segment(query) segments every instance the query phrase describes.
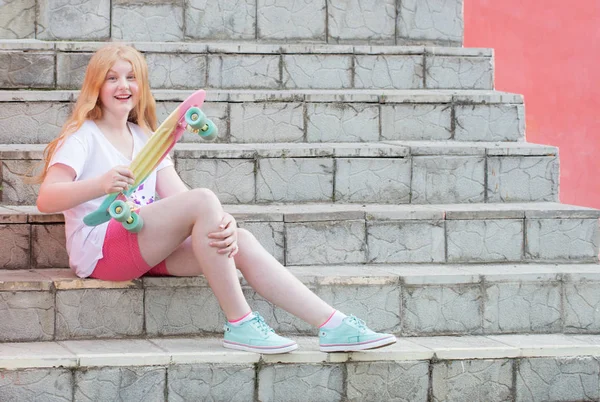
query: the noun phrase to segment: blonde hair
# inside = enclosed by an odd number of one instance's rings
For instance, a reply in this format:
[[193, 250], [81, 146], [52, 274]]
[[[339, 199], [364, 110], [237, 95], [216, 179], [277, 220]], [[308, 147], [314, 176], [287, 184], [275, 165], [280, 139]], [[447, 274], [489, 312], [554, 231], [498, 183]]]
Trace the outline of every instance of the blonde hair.
[[94, 53], [87, 67], [85, 76], [81, 91], [70, 117], [63, 126], [58, 136], [45, 147], [43, 161], [44, 167], [40, 175], [34, 178], [34, 182], [41, 183], [45, 178], [50, 161], [61, 143], [80, 128], [85, 120], [97, 120], [102, 118], [103, 112], [99, 98], [100, 90], [105, 81], [107, 73], [118, 60], [123, 60], [131, 63], [139, 89], [139, 99], [137, 105], [129, 112], [128, 121], [138, 124], [147, 135], [156, 130], [157, 126], [156, 109], [156, 104], [150, 90], [147, 64], [142, 54], [131, 46], [116, 43], [104, 46]]

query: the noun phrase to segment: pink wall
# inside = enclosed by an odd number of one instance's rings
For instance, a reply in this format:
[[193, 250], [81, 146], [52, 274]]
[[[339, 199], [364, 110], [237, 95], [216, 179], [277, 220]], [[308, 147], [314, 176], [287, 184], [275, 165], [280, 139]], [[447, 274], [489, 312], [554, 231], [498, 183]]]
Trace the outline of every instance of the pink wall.
[[523, 94], [525, 98], [526, 122], [526, 137], [528, 142], [559, 146], [561, 167], [560, 182], [560, 201], [566, 203], [600, 208], [600, 0], [578, 0], [571, 2], [560, 0], [464, 0], [465, 14], [465, 47], [495, 48], [495, 84], [497, 90]]

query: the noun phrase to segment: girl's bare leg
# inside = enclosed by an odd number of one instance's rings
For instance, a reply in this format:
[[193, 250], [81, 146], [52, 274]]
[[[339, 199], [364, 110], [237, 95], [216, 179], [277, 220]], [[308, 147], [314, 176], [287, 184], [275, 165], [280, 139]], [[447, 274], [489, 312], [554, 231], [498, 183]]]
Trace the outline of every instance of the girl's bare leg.
[[335, 310], [311, 291], [275, 259], [270, 253], [266, 251], [255, 237], [245, 229], [238, 229], [238, 240], [239, 252], [234, 258], [237, 267], [253, 289], [270, 302], [300, 318], [312, 325], [317, 327], [324, 323]]
[[144, 226], [139, 234], [138, 239], [141, 255], [149, 265], [154, 266], [166, 258], [167, 267], [172, 274], [195, 275], [204, 274], [228, 320], [237, 320], [251, 310], [242, 292], [233, 259], [224, 254], [219, 254], [214, 247], [209, 246], [210, 240], [207, 234], [217, 230], [224, 213], [221, 205], [214, 193], [205, 189], [195, 189], [162, 200], [141, 209], [140, 214], [144, 221]]
[[330, 316], [334, 309], [313, 293], [265, 250], [251, 233], [244, 229], [238, 229], [238, 254], [233, 258], [217, 253], [217, 249], [208, 245], [209, 241], [208, 233], [216, 231], [224, 212], [216, 196], [208, 190], [196, 189], [171, 197], [145, 207], [140, 212], [144, 221], [144, 228], [140, 233], [138, 239], [142, 256], [149, 265], [153, 266], [165, 259], [170, 274], [177, 276], [192, 276], [204, 274], [228, 319], [235, 320], [249, 312], [250, 308], [243, 295], [236, 271], [237, 266], [253, 289], [270, 302], [311, 324], [318, 327]]

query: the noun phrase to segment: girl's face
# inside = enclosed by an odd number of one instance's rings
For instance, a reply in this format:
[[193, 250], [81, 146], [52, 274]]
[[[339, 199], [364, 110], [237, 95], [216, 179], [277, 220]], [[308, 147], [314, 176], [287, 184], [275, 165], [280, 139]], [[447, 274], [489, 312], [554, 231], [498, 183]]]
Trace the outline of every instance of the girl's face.
[[128, 116], [130, 111], [136, 106], [139, 98], [138, 84], [131, 64], [127, 61], [118, 59], [107, 73], [104, 83], [101, 87], [99, 95], [103, 111], [108, 114], [118, 117]]

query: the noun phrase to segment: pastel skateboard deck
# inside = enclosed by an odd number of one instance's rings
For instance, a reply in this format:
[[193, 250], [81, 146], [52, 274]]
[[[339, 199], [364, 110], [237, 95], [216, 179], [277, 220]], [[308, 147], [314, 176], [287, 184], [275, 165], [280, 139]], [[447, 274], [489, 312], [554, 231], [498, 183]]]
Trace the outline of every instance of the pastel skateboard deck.
[[109, 194], [97, 210], [84, 217], [84, 223], [89, 226], [96, 226], [111, 220], [111, 205], [121, 199], [127, 199], [147, 178], [169, 153], [187, 129], [198, 134], [203, 138], [209, 140], [216, 138], [217, 130], [213, 122], [206, 118], [200, 109], [205, 99], [206, 94], [204, 90], [198, 90], [191, 95], [176, 108], [158, 128], [134, 159], [129, 167], [136, 181], [126, 191]]

